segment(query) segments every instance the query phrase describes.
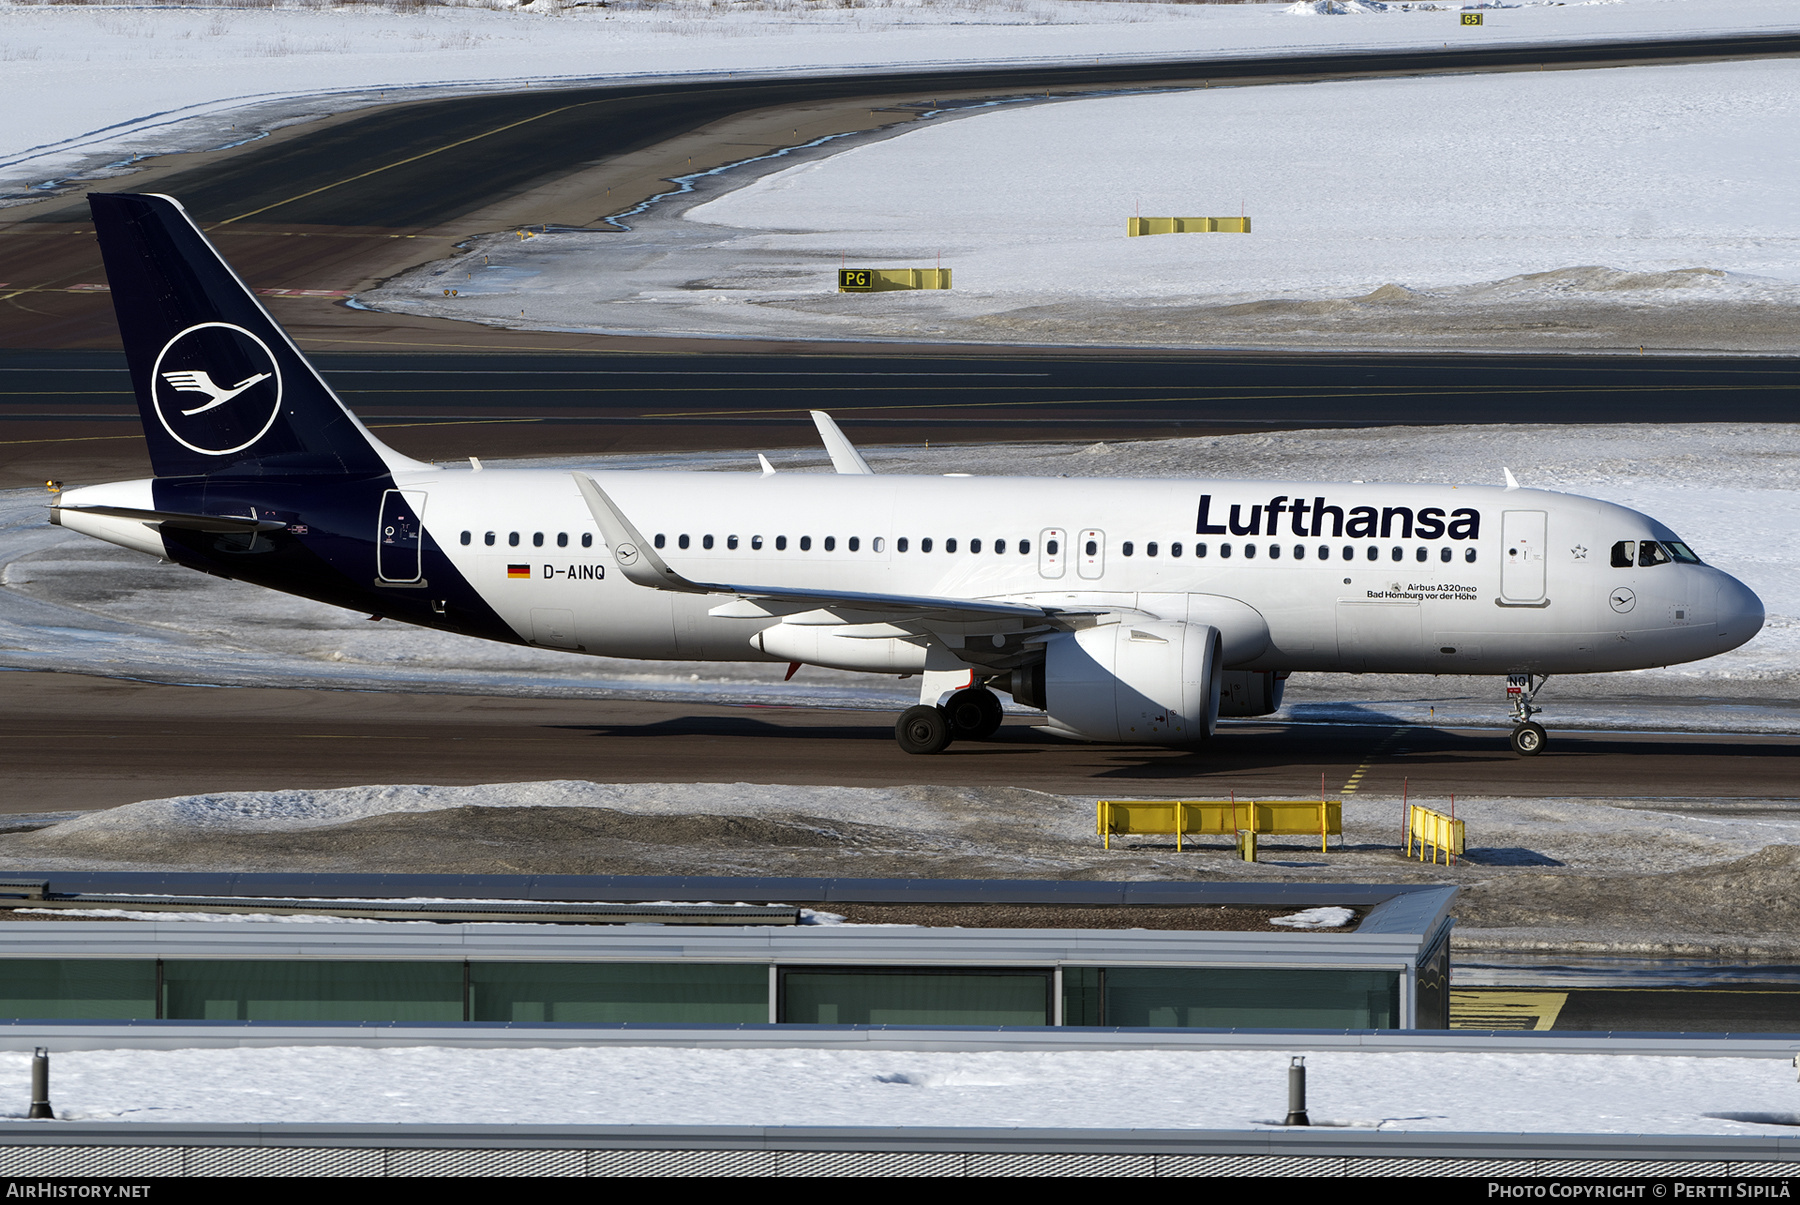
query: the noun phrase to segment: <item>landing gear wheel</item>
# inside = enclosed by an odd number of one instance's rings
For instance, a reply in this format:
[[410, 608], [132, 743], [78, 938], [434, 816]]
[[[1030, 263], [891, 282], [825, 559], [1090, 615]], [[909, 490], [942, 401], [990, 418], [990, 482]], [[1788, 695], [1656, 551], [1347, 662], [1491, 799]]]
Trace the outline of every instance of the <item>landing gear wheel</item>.
[[895, 731], [897, 741], [903, 751], [915, 754], [933, 754], [941, 752], [951, 744], [952, 733], [949, 721], [943, 709], [934, 706], [920, 705], [906, 710], [898, 720]]
[[1542, 725], [1534, 722], [1528, 722], [1514, 728], [1511, 737], [1511, 744], [1516, 753], [1526, 756], [1534, 756], [1541, 751], [1547, 739], [1545, 730]]
[[945, 704], [943, 710], [947, 717], [954, 740], [983, 740], [993, 735], [1000, 727], [1004, 714], [1002, 705], [994, 693], [984, 688], [976, 687], [957, 691]]

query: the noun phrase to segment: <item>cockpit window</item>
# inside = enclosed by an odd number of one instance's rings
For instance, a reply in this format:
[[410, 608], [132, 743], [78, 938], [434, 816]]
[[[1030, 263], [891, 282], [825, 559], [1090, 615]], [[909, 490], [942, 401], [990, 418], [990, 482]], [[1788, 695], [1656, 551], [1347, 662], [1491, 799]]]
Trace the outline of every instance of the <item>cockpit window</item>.
[[1702, 563], [1699, 557], [1684, 543], [1676, 541], [1664, 541], [1663, 545], [1676, 562], [1686, 564], [1698, 564]]
[[1613, 544], [1611, 552], [1611, 567], [1632, 567], [1635, 562], [1636, 541], [1630, 540], [1624, 540]]
[[1670, 563], [1671, 557], [1658, 542], [1645, 540], [1640, 542], [1638, 561], [1639, 567], [1646, 567], [1663, 564]]

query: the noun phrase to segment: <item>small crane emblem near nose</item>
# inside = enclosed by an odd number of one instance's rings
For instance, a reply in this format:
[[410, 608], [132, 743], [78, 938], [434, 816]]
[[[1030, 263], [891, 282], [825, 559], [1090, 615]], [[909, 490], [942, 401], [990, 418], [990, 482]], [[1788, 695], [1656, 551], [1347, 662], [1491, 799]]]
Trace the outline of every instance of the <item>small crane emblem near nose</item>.
[[1627, 588], [1617, 588], [1609, 595], [1609, 604], [1615, 612], [1622, 613], [1630, 612], [1635, 604], [1635, 595], [1633, 591]]

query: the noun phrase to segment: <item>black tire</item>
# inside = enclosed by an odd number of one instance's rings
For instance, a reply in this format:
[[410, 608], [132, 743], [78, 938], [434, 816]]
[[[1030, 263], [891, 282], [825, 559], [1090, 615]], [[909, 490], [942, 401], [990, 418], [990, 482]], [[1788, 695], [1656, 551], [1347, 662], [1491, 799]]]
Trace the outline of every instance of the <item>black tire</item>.
[[910, 708], [900, 716], [895, 729], [896, 739], [902, 750], [914, 754], [936, 754], [947, 748], [953, 739], [951, 729], [943, 708], [921, 705]]
[[1515, 752], [1523, 756], [1534, 756], [1541, 752], [1547, 739], [1546, 729], [1533, 721], [1514, 727], [1511, 737], [1511, 744]]
[[942, 708], [948, 720], [953, 738], [957, 740], [984, 740], [993, 735], [1001, 725], [1004, 715], [1003, 707], [997, 696], [985, 688], [975, 687], [955, 692]]

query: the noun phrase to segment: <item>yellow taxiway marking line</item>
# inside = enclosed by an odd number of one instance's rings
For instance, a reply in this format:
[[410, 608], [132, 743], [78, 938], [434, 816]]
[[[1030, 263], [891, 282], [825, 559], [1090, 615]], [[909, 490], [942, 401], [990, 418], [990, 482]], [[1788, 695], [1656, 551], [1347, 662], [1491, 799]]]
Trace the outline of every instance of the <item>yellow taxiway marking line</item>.
[[1404, 730], [1396, 727], [1372, 749], [1363, 763], [1359, 765], [1340, 789], [1340, 794], [1352, 794], [1357, 790], [1361, 780], [1375, 760], [1382, 756]]
[[1451, 995], [1451, 1029], [1510, 1030], [1551, 1030], [1566, 1003], [1569, 992], [1563, 991], [1494, 990], [1452, 990]]
[[561, 107], [526, 118], [353, 175], [215, 223], [209, 230], [225, 226], [358, 180], [448, 151], [576, 108], [584, 107], [601, 102], [590, 101]]

